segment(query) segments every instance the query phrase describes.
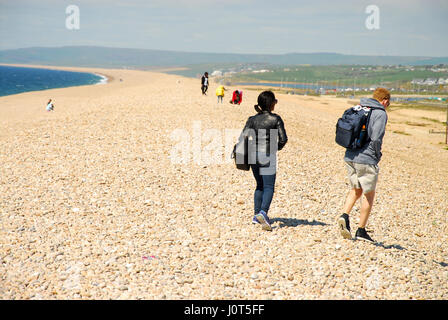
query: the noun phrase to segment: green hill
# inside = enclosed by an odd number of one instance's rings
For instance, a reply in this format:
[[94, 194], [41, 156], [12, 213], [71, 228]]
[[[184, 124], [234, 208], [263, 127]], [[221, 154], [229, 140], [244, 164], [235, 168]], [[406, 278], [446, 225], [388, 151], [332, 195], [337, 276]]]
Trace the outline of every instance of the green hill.
[[70, 46], [68, 47], [38, 47], [8, 50], [0, 51], [0, 63], [31, 64], [89, 67], [120, 68], [140, 68], [144, 67], [177, 66], [212, 63], [262, 63], [288, 65], [308, 64], [313, 65], [396, 65], [400, 64], [413, 65], [438, 64], [448, 64], [448, 57], [415, 57], [393, 56], [374, 56], [346, 55], [335, 53], [305, 53], [273, 54], [238, 54], [204, 53], [185, 52], [139, 49], [117, 48], [86, 46]]

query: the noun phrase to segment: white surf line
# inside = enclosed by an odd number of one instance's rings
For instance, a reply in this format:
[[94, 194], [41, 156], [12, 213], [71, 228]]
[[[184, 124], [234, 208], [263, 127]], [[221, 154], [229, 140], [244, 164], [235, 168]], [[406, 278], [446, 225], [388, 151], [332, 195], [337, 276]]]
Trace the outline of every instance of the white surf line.
[[94, 74], [102, 78], [101, 79], [101, 80], [95, 84], [98, 85], [103, 84], [107, 84], [108, 82], [108, 78], [105, 76], [101, 74], [96, 73], [92, 73]]

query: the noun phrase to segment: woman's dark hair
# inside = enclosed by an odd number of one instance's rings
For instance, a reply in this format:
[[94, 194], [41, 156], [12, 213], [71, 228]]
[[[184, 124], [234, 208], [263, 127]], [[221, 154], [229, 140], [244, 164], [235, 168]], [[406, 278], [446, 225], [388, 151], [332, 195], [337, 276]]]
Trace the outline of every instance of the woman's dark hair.
[[257, 112], [260, 113], [264, 111], [271, 111], [270, 109], [274, 102], [276, 102], [275, 96], [273, 92], [271, 91], [263, 91], [258, 97], [258, 105], [253, 106]]

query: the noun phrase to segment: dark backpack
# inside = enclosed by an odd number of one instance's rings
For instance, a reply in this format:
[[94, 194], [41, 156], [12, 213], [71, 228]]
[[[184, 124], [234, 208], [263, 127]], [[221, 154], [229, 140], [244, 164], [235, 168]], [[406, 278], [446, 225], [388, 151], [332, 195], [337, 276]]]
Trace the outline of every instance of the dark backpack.
[[343, 113], [342, 117], [338, 119], [336, 126], [336, 136], [335, 140], [337, 144], [348, 149], [358, 149], [365, 145], [369, 140], [367, 133], [367, 128], [369, 123], [371, 112], [374, 109], [385, 110], [377, 107], [363, 107], [358, 105], [348, 109]]

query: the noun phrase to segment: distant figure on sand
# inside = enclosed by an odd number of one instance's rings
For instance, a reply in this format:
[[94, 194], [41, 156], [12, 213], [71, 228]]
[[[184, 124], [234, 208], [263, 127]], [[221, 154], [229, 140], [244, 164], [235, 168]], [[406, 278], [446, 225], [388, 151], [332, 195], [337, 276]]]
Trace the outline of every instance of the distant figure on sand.
[[273, 92], [269, 91], [264, 91], [258, 97], [258, 104], [253, 107], [258, 112], [256, 115], [249, 117], [239, 138], [241, 141], [247, 137], [252, 136], [255, 146], [249, 144], [249, 163], [253, 173], [256, 183], [256, 188], [254, 194], [254, 215], [252, 221], [255, 224], [261, 224], [263, 230], [272, 231], [271, 222], [268, 216], [268, 212], [273, 198], [276, 175], [277, 156], [276, 153], [284, 147], [288, 140], [282, 118], [273, 112], [277, 101]]
[[218, 103], [220, 102], [223, 103], [224, 91], [228, 91], [227, 90], [224, 86], [221, 85], [216, 89], [215, 93], [216, 91], [216, 95], [218, 98], [217, 104]]
[[201, 86], [202, 94], [205, 95], [206, 95], [207, 89], [208, 91], [209, 81], [208, 76], [208, 72], [205, 72], [201, 79]]
[[48, 111], [54, 111], [54, 106], [51, 99], [50, 99], [47, 104], [46, 109]]
[[346, 149], [344, 160], [348, 173], [351, 189], [346, 199], [343, 209], [343, 213], [338, 220], [339, 229], [343, 237], [347, 239], [352, 239], [349, 222], [349, 215], [356, 201], [362, 197], [358, 228], [354, 238], [374, 243], [375, 242], [367, 233], [365, 229], [374, 201], [376, 185], [378, 180], [379, 170], [378, 164], [382, 156], [381, 150], [382, 146], [382, 141], [385, 134], [385, 129], [388, 117], [385, 109], [390, 105], [390, 92], [384, 88], [377, 88], [373, 94], [373, 98], [362, 98], [360, 102], [360, 107], [377, 108], [370, 111], [370, 117], [367, 123], [366, 129], [368, 139], [366, 144], [358, 149]]
[[232, 99], [230, 102], [232, 104], [236, 104], [240, 105], [242, 101], [242, 91], [240, 90], [236, 90], [233, 92]]

